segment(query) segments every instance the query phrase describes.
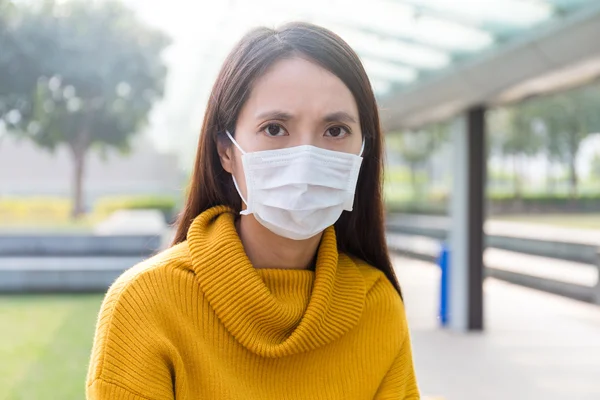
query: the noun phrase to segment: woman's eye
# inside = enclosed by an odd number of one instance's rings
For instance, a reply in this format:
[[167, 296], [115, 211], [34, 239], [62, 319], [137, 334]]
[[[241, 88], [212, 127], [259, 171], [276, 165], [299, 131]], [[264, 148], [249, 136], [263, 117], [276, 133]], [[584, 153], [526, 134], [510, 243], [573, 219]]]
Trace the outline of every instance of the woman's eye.
[[273, 137], [280, 136], [284, 136], [286, 132], [285, 131], [280, 125], [274, 124], [268, 124], [263, 130], [267, 135]]
[[340, 126], [336, 126], [334, 127], [328, 128], [326, 132], [326, 136], [337, 138], [344, 137], [349, 134], [348, 130], [345, 128]]

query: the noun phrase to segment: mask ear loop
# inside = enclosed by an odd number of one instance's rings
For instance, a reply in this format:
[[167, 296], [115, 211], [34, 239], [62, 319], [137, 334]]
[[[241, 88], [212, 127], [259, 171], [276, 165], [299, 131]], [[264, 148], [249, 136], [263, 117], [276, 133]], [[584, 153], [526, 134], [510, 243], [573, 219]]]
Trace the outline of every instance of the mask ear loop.
[[[240, 197], [244, 203], [248, 206], [248, 203], [242, 194], [242, 193], [236, 180], [234, 175], [232, 174], [231, 174], [233, 181], [235, 187]], [[240, 151], [244, 156], [246, 153], [241, 147], [235, 140], [231, 134], [226, 130], [225, 132], [231, 141]], [[247, 210], [243, 210], [239, 213], [242, 215], [247, 215], [252, 214]]]
[[360, 152], [358, 156], [361, 157], [362, 157], [365, 147], [365, 139], [363, 138], [362, 144]]
[[231, 141], [240, 151], [244, 156], [246, 153], [237, 142], [229, 132], [229, 131], [225, 130], [227, 131], [225, 131], [227, 135]]

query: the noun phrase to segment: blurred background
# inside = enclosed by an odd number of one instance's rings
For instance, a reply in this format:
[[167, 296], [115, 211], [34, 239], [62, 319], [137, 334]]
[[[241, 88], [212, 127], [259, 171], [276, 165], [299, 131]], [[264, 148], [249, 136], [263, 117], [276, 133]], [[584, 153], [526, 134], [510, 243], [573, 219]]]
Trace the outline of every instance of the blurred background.
[[403, 290], [412, 333], [416, 368], [425, 399], [600, 399], [600, 3], [594, 0], [378, 0], [349, 2], [338, 0], [277, 1], [273, 0], [186, 1], [122, 0], [0, 0], [0, 399], [84, 399], [85, 377], [97, 315], [105, 290], [121, 272], [168, 245], [174, 220], [182, 205], [209, 92], [227, 52], [248, 29], [261, 25], [272, 27], [297, 19], [329, 27], [347, 41], [362, 58], [379, 102], [386, 143], [385, 199], [387, 208], [388, 243]]

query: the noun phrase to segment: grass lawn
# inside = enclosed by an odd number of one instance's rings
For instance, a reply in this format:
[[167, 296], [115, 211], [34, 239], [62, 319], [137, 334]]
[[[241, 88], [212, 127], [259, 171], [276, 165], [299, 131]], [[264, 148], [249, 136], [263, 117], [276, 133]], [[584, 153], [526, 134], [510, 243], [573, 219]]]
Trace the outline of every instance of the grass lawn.
[[574, 228], [600, 229], [600, 214], [543, 214], [539, 215], [533, 214], [527, 214], [523, 215], [512, 215], [492, 217], [496, 220], [521, 222], [542, 224]]
[[85, 380], [97, 315], [103, 295], [0, 295], [0, 396], [0, 400], [44, 400], [48, 399], [81, 400], [85, 398]]

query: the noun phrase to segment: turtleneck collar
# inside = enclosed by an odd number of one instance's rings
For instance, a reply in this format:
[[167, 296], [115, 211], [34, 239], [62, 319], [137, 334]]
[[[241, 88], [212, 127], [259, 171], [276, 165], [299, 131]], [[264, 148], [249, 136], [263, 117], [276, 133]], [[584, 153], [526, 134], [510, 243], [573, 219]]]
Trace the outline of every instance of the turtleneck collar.
[[362, 313], [365, 299], [365, 281], [357, 266], [348, 256], [338, 253], [334, 228], [330, 227], [324, 232], [318, 251], [315, 270], [255, 269], [247, 257], [234, 225], [234, 212], [226, 207], [220, 206], [209, 209], [195, 218], [188, 231], [188, 244], [194, 271], [204, 294], [217, 316], [231, 334], [248, 350], [263, 357], [283, 357], [318, 348], [335, 340], [357, 325]]

